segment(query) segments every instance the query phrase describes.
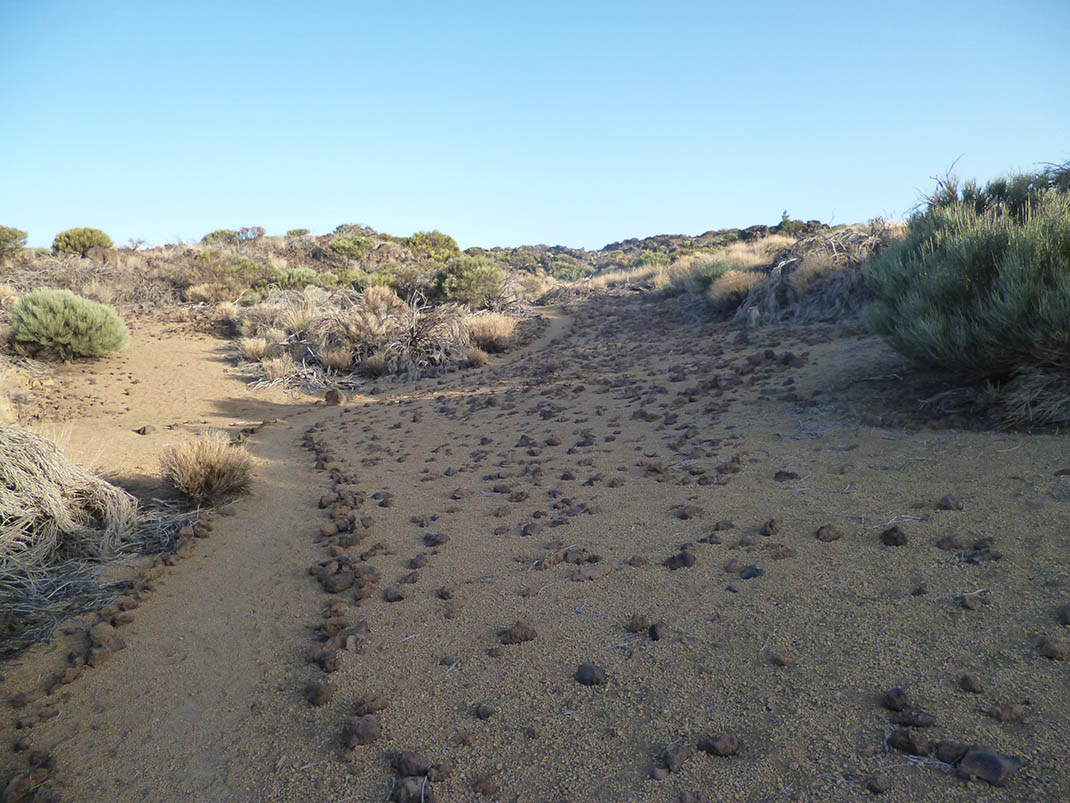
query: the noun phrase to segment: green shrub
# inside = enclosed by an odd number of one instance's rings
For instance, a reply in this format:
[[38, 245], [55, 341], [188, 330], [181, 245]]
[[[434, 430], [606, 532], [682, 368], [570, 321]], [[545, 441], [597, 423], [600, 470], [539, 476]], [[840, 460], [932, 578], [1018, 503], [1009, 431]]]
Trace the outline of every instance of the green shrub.
[[113, 243], [109, 236], [100, 230], [91, 228], [73, 228], [60, 233], [55, 237], [52, 248], [55, 253], [66, 253], [79, 254], [84, 258], [92, 247], [113, 248]]
[[126, 346], [129, 341], [128, 331], [113, 308], [78, 296], [68, 290], [36, 290], [24, 295], [11, 313], [10, 320], [16, 342], [28, 345], [42, 355], [68, 359], [72, 357], [100, 357]]
[[207, 245], [214, 245], [233, 244], [239, 242], [239, 234], [237, 230], [220, 229], [211, 232], [207, 234], [202, 238], [201, 243]]
[[459, 247], [453, 238], [436, 230], [429, 232], [416, 232], [404, 242], [418, 258], [425, 258], [437, 264], [444, 265], [451, 260], [461, 256]]
[[876, 256], [864, 270], [875, 299], [863, 309], [865, 322], [899, 351], [920, 365], [940, 369], [968, 382], [984, 380], [1000, 383], [1040, 372], [1046, 376], [1070, 378], [1070, 196], [1050, 173], [998, 180], [982, 190], [968, 184], [963, 192], [944, 181], [925, 209], [910, 219], [906, 239]]
[[306, 228], [297, 228], [286, 231], [286, 237], [300, 237], [307, 236], [310, 232], [310, 230]]
[[439, 273], [436, 282], [436, 288], [439, 293], [452, 300], [467, 304], [473, 307], [479, 307], [500, 298], [504, 294], [505, 284], [505, 275], [499, 263], [489, 258], [479, 257], [458, 256], [450, 261], [446, 267]]
[[25, 245], [27, 238], [27, 233], [12, 227], [0, 226], [0, 262], [19, 253]]
[[272, 281], [283, 289], [302, 289], [307, 286], [312, 285], [326, 289], [330, 289], [339, 283], [338, 277], [332, 272], [320, 272], [308, 267], [301, 267], [277, 272]]
[[773, 227], [772, 231], [786, 236], [797, 237], [803, 233], [806, 224], [801, 220], [791, 219], [786, 210], [782, 214], [781, 221]]
[[351, 235], [335, 235], [327, 246], [331, 251], [347, 259], [359, 259], [368, 253], [374, 245], [374, 241], [370, 237], [355, 234]]
[[699, 264], [686, 278], [684, 284], [687, 291], [695, 293], [706, 293], [712, 285], [716, 281], [733, 268], [732, 263], [722, 255], [715, 255]]

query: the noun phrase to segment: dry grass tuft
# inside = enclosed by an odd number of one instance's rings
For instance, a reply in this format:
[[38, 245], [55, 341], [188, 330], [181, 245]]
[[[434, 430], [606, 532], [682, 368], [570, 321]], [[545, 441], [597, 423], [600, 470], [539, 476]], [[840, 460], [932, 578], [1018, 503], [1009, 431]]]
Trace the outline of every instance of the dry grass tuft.
[[1012, 428], [1035, 426], [1070, 426], [1070, 378], [1064, 370], [1031, 367], [1020, 372], [996, 392], [993, 400], [1002, 422]]
[[729, 270], [712, 283], [708, 291], [708, 297], [712, 304], [722, 311], [732, 311], [739, 307], [751, 290], [765, 279], [764, 273], [753, 271]]
[[17, 305], [19, 298], [19, 292], [13, 285], [3, 282], [0, 286], [0, 310], [9, 311], [13, 309]]
[[738, 242], [728, 245], [724, 250], [724, 257], [737, 268], [744, 269], [770, 264], [776, 260], [777, 255], [785, 251], [795, 243], [795, 238], [779, 234], [772, 234], [763, 238], [749, 242]]
[[365, 373], [372, 377], [376, 377], [384, 375], [388, 369], [386, 352], [378, 351], [364, 358], [362, 365]]
[[468, 368], [476, 368], [484, 366], [489, 363], [489, 356], [487, 352], [477, 346], [472, 346], [469, 350], [465, 363]]
[[15, 426], [2, 425], [0, 429], [0, 585], [14, 574], [24, 574], [55, 560], [82, 557], [103, 557], [133, 537], [138, 527], [137, 503], [131, 495], [66, 460], [59, 448], [41, 436]]
[[252, 459], [243, 447], [231, 444], [229, 437], [224, 433], [216, 431], [201, 436], [193, 440], [167, 447], [162, 455], [162, 474], [164, 481], [196, 504], [219, 504], [247, 492], [251, 481]]
[[468, 316], [464, 321], [469, 335], [474, 343], [481, 349], [488, 352], [501, 352], [506, 350], [511, 343], [517, 323], [516, 319], [500, 313], [489, 312]]
[[237, 345], [238, 351], [241, 357], [246, 360], [256, 362], [260, 362], [270, 355], [271, 351], [271, 345], [265, 337], [246, 337], [240, 339]]
[[354, 355], [353, 350], [344, 346], [337, 346], [321, 348], [317, 350], [316, 355], [317, 359], [326, 369], [341, 373], [345, 373], [351, 371], [354, 361]]
[[297, 371], [297, 365], [292, 356], [288, 353], [283, 353], [276, 357], [265, 359], [259, 362], [265, 378], [270, 381], [284, 380]]

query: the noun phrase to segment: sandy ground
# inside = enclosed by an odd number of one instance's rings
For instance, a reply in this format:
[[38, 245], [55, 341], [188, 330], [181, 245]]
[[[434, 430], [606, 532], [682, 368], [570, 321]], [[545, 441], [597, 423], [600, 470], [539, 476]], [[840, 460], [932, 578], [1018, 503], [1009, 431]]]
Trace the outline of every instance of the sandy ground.
[[[63, 800], [380, 801], [397, 785], [390, 759], [398, 751], [415, 750], [440, 766], [432, 785], [438, 800], [554, 801], [752, 801], [849, 801], [867, 798], [876, 780], [892, 801], [1051, 801], [1070, 799], [1070, 664], [1040, 655], [1039, 639], [1068, 640], [1056, 610], [1068, 601], [1070, 525], [1070, 455], [1065, 436], [972, 431], [917, 413], [924, 391], [893, 352], [851, 327], [763, 330], [749, 335], [691, 322], [673, 305], [618, 294], [548, 311], [553, 323], [539, 341], [480, 370], [404, 385], [333, 408], [248, 392], [222, 370], [217, 341], [179, 336], [127, 354], [83, 377], [75, 367], [61, 386], [76, 399], [100, 398], [85, 421], [71, 421], [70, 451], [91, 456], [94, 428], [115, 425], [97, 463], [116, 476], [150, 477], [170, 424], [186, 427], [280, 418], [250, 440], [259, 470], [254, 493], [213, 517], [213, 534], [158, 581], [158, 589], [120, 632], [127, 646], [107, 663], [31, 706], [59, 712], [27, 732], [13, 729], [25, 709], [10, 712], [2, 737], [50, 752], [56, 767], [47, 785]], [[1006, 788], [957, 779], [934, 761], [910, 757], [887, 746], [893, 714], [879, 703], [897, 685], [934, 721], [928, 737], [980, 745], [1024, 761]], [[80, 634], [71, 634], [4, 667], [5, 694], [35, 689]], [[650, 777], [667, 745], [690, 746], [724, 733], [739, 739], [738, 754], [722, 757], [697, 750], [663, 781]], [[378, 573], [379, 582], [329, 595], [309, 571], [332, 557]], [[380, 738], [347, 750], [342, 730], [368, 694], [382, 697]], [[140, 361], [169, 367], [169, 388], [145, 387]], [[319, 708], [308, 705], [306, 684], [329, 681], [334, 699]], [[532, 641], [504, 645], [499, 633], [520, 621], [535, 629]], [[323, 658], [324, 629], [354, 635], [347, 647]], [[604, 669], [606, 683], [587, 687], [574, 679], [581, 662]], [[356, 521], [354, 532], [323, 537], [330, 516]], [[1000, 722], [988, 712], [1004, 703], [1023, 704], [1018, 720]], [[661, 564], [685, 546], [694, 563], [672, 571]], [[3, 754], [7, 770], [24, 769], [27, 751]], [[959, 688], [964, 672], [984, 681], [980, 695]], [[900, 526], [907, 543], [884, 546], [881, 533]], [[147, 422], [161, 428], [150, 436], [118, 436]], [[838, 541], [814, 537], [823, 524], [843, 530]], [[628, 632], [634, 614], [659, 630]], [[971, 549], [988, 536], [1001, 558]]]

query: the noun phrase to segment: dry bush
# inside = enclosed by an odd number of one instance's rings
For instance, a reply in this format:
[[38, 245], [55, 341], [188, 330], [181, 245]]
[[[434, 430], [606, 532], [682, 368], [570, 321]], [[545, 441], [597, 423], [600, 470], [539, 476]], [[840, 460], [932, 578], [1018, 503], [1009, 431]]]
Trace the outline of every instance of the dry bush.
[[182, 293], [184, 300], [193, 303], [209, 303], [216, 304], [233, 300], [235, 293], [222, 284], [215, 282], [206, 282], [189, 286]]
[[724, 249], [724, 255], [736, 268], [745, 269], [770, 264], [775, 260], [777, 255], [785, 251], [795, 242], [795, 238], [780, 234], [772, 234], [763, 238], [749, 242], [736, 242], [729, 245]]
[[105, 556], [133, 537], [138, 527], [137, 503], [132, 496], [68, 461], [55, 444], [36, 434], [15, 426], [2, 425], [0, 429], [0, 584], [5, 583], [9, 577], [39, 568], [52, 561], [73, 558]]
[[207, 504], [212, 505], [221, 503], [247, 492], [251, 481], [252, 459], [242, 446], [231, 444], [229, 437], [224, 433], [216, 431], [207, 433], [187, 442], [168, 446], [162, 455], [162, 475], [165, 482], [198, 505]]
[[365, 357], [362, 363], [363, 370], [368, 376], [377, 377], [386, 374], [388, 367], [388, 361], [386, 353], [382, 351], [378, 351]]
[[260, 362], [270, 355], [272, 351], [272, 346], [266, 338], [262, 337], [246, 337], [240, 339], [237, 345], [238, 351], [242, 359], [254, 362]]
[[847, 258], [837, 259], [836, 255], [824, 250], [805, 253], [789, 275], [789, 280], [795, 292], [802, 296], [814, 281], [832, 271], [845, 269], [848, 265]]
[[264, 359], [260, 362], [260, 367], [265, 378], [270, 381], [285, 380], [297, 371], [297, 365], [292, 356], [288, 353], [284, 353], [272, 358]]
[[517, 319], [500, 313], [489, 312], [467, 316], [465, 320], [465, 325], [472, 340], [479, 348], [489, 352], [501, 352], [506, 350], [511, 343], [517, 323]]
[[352, 350], [343, 346], [336, 346], [317, 349], [315, 355], [320, 364], [325, 368], [340, 373], [344, 373], [348, 372], [352, 369], [354, 362], [354, 354]]
[[235, 302], [229, 301], [225, 301], [216, 305], [215, 312], [218, 319], [226, 323], [230, 323], [241, 319], [241, 308]]
[[755, 271], [729, 270], [711, 284], [708, 291], [707, 296], [711, 303], [719, 310], [724, 312], [733, 311], [744, 301], [751, 290], [766, 278], [763, 273]]
[[990, 399], [1003, 423], [1012, 428], [1035, 426], [1056, 426], [1065, 427], [1070, 425], [1070, 378], [1064, 370], [1054, 366], [1034, 366], [1029, 369], [1019, 371], [1010, 381], [994, 390]]
[[17, 305], [20, 293], [14, 285], [7, 283], [2, 283], [0, 286], [0, 310], [6, 311], [10, 311]]
[[487, 352], [477, 346], [472, 346], [469, 350], [468, 355], [465, 361], [466, 366], [470, 368], [479, 368], [489, 363], [489, 357]]

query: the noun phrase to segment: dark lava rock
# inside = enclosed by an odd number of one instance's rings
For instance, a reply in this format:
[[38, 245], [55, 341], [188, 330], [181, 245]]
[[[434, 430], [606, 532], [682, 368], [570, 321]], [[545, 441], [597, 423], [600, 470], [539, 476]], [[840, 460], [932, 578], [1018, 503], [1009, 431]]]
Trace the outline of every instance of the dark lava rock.
[[418, 753], [411, 751], [403, 751], [394, 758], [394, 766], [398, 775], [402, 777], [413, 776], [426, 776], [431, 770], [432, 766], [430, 760]]
[[607, 681], [606, 673], [602, 668], [590, 663], [583, 663], [576, 669], [575, 678], [580, 684], [587, 686], [604, 685]]
[[829, 524], [821, 527], [817, 530], [815, 538], [823, 542], [829, 542], [841, 539], [845, 537], [845, 533], [841, 529], [834, 525]]
[[902, 687], [897, 687], [888, 691], [882, 696], [881, 705], [887, 709], [893, 711], [904, 711], [909, 705], [909, 701], [907, 693]]
[[509, 645], [519, 644], [525, 642], [535, 639], [537, 634], [534, 628], [524, 623], [518, 621], [515, 625], [508, 629], [500, 632], [500, 639], [502, 644]]
[[479, 704], [475, 710], [475, 715], [481, 720], [486, 720], [493, 716], [497, 712], [497, 708], [488, 704]]
[[629, 633], [638, 633], [647, 629], [649, 625], [646, 618], [639, 614], [633, 614], [626, 627]]
[[901, 711], [896, 713], [891, 717], [892, 721], [900, 725], [915, 727], [932, 727], [936, 721], [934, 716], [926, 712], [920, 711]]
[[1070, 625], [1070, 603], [1060, 606], [1056, 611], [1056, 616], [1057, 620], [1061, 625], [1066, 626]]
[[534, 522], [530, 522], [522, 528], [521, 533], [523, 536], [528, 537], [538, 535], [541, 531], [545, 529], [545, 524]]
[[766, 521], [762, 526], [759, 533], [764, 536], [773, 536], [780, 532], [782, 528], [781, 520], [773, 518]]
[[682, 551], [666, 559], [662, 565], [672, 570], [694, 566], [696, 560], [695, 556], [686, 550]]
[[889, 738], [888, 742], [890, 746], [897, 750], [911, 755], [926, 756], [932, 751], [932, 744], [926, 735], [905, 728], [901, 728], [894, 731]]
[[949, 535], [943, 537], [936, 541], [936, 545], [939, 549], [947, 551], [957, 551], [962, 549], [964, 545], [958, 537], [953, 535]]
[[404, 593], [399, 589], [393, 586], [385, 589], [383, 593], [383, 599], [387, 602], [394, 602], [403, 601], [405, 598]]
[[438, 799], [427, 776], [411, 776], [400, 779], [394, 787], [389, 800], [393, 803], [437, 803]]
[[979, 694], [983, 692], [983, 684], [980, 678], [971, 674], [964, 674], [959, 681], [960, 688], [968, 692]]
[[1070, 660], [1070, 642], [1060, 641], [1044, 638], [1038, 645], [1037, 649], [1040, 654], [1045, 657], [1054, 660], [1065, 661]]
[[663, 623], [655, 623], [649, 627], [649, 635], [652, 641], [656, 641], [660, 640], [668, 636], [669, 633], [667, 625]]
[[352, 748], [357, 746], [371, 744], [381, 736], [382, 729], [378, 717], [374, 714], [368, 714], [363, 716], [354, 716], [347, 721], [343, 731], [347, 747]]
[[713, 529], [714, 532], [718, 532], [730, 530], [734, 528], [735, 526], [733, 522], [729, 520], [720, 520], [714, 524]]
[[384, 697], [378, 694], [372, 693], [362, 696], [356, 703], [355, 709], [358, 716], [364, 716], [377, 713], [381, 711], [387, 707], [387, 703]]
[[423, 540], [426, 546], [431, 547], [435, 547], [443, 545], [449, 541], [449, 536], [445, 534], [428, 534], [424, 536]]
[[723, 568], [726, 573], [733, 574], [738, 574], [747, 567], [743, 562], [737, 559], [733, 559], [726, 563]]
[[970, 747], [963, 743], [945, 740], [937, 743], [934, 753], [935, 757], [940, 761], [947, 764], [956, 764], [965, 754]]
[[898, 526], [893, 526], [882, 533], [880, 537], [881, 543], [887, 546], [896, 547], [907, 544], [907, 538], [904, 532]]
[[962, 511], [964, 508], [964, 504], [955, 497], [951, 495], [945, 495], [938, 501], [937, 506], [938, 510], [953, 511]]
[[979, 779], [996, 786], [1005, 786], [1022, 765], [1022, 761], [1017, 757], [1004, 755], [980, 748], [970, 748], [957, 764], [956, 773], [959, 777], [967, 779]]
[[739, 578], [743, 580], [751, 579], [759, 577], [764, 574], [764, 570], [753, 565], [744, 567], [739, 574]]
[[798, 474], [792, 471], [780, 470], [775, 473], [774, 480], [778, 482], [783, 482], [795, 480], [799, 478]]
[[306, 688], [306, 696], [311, 705], [318, 707], [325, 705], [333, 700], [335, 692], [334, 688], [328, 683], [324, 682], [315, 682], [309, 684]]
[[891, 788], [891, 784], [889, 776], [885, 774], [877, 774], [867, 779], [866, 788], [871, 794], [881, 794], [887, 791]]
[[676, 742], [667, 746], [663, 751], [661, 757], [661, 762], [670, 773], [678, 771], [683, 764], [694, 754], [692, 750], [685, 742]]
[[993, 707], [989, 712], [990, 716], [1000, 722], [1017, 721], [1024, 715], [1026, 709], [1024, 705], [1015, 703], [1005, 703]]
[[712, 755], [723, 757], [731, 756], [736, 754], [740, 747], [738, 738], [730, 734], [723, 734], [718, 736], [709, 738], [704, 740], [699, 743], [699, 748], [705, 752]]

